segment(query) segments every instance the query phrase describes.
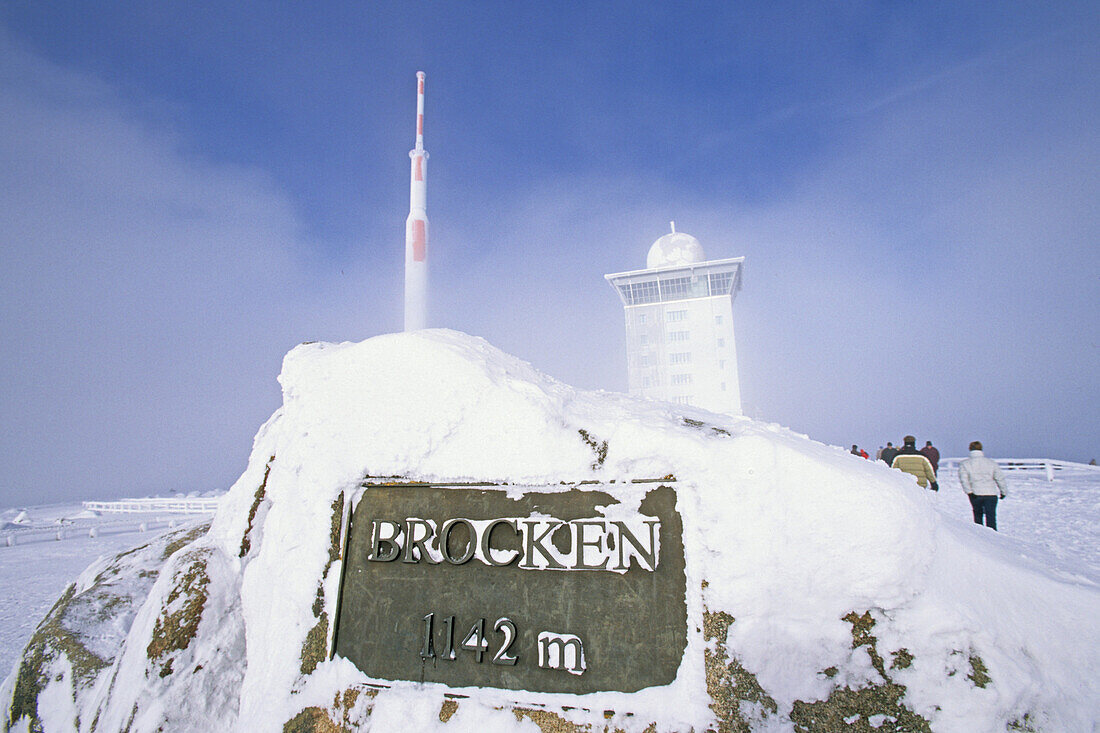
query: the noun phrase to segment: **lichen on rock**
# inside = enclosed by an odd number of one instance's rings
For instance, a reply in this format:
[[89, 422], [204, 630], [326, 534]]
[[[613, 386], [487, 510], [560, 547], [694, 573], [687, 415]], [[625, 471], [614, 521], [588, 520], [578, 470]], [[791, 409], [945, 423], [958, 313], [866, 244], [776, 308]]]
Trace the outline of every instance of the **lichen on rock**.
[[[878, 641], [872, 632], [876, 622], [869, 610], [860, 615], [852, 611], [842, 618], [852, 626], [852, 650], [864, 647], [882, 681], [857, 688], [845, 685], [834, 688], [828, 699], [812, 702], [796, 701], [790, 714], [797, 731], [808, 733], [828, 733], [832, 731], [853, 731], [891, 733], [931, 733], [928, 721], [904, 705], [905, 687], [892, 679], [877, 648]], [[908, 667], [913, 657], [903, 649], [893, 654], [896, 668]]]
[[903, 648], [895, 652], [892, 655], [891, 669], [903, 670], [908, 668], [911, 666], [914, 659], [913, 655], [907, 649]]
[[24, 718], [30, 730], [41, 730], [38, 712], [39, 697], [48, 684], [65, 681], [52, 678], [50, 672], [62, 660], [70, 666], [71, 676], [66, 678], [72, 686], [70, 693], [74, 699], [94, 688], [116, 659], [130, 626], [119, 621], [133, 618], [132, 614], [145, 600], [167, 558], [205, 533], [211, 525], [207, 522], [182, 528], [108, 559], [102, 559], [92, 564], [75, 583], [70, 585], [37, 628], [24, 651], [18, 670], [11, 702], [6, 711], [5, 727], [11, 727]]
[[579, 725], [572, 722], [552, 711], [542, 709], [525, 707], [514, 707], [512, 711], [517, 721], [521, 721], [525, 718], [537, 725], [541, 733], [591, 733], [593, 730], [591, 725]]
[[447, 697], [442, 703], [439, 714], [439, 721], [446, 724], [458, 709], [458, 704], [456, 700]]
[[71, 584], [36, 630], [25, 650], [18, 670], [14, 694], [8, 711], [6, 729], [22, 718], [27, 719], [30, 731], [42, 731], [38, 713], [38, 697], [51, 680], [50, 670], [54, 662], [63, 657], [68, 659], [73, 669], [76, 681], [88, 681], [94, 679], [97, 673], [105, 667], [107, 662], [91, 652], [84, 646], [79, 637], [64, 627], [62, 619], [70, 608], [75, 595], [75, 585]]
[[985, 664], [981, 657], [971, 653], [969, 660], [971, 667], [971, 671], [968, 677], [974, 684], [978, 688], [986, 688], [992, 680]]
[[248, 515], [246, 528], [241, 540], [241, 545], [239, 555], [242, 558], [246, 557], [252, 546], [252, 541], [251, 536], [257, 513], [266, 495], [266, 489], [271, 470], [272, 464], [276, 457], [272, 455], [266, 464], [263, 479], [253, 496], [253, 500]]
[[366, 725], [369, 720], [373, 698], [378, 694], [377, 690], [352, 687], [335, 694], [332, 705], [328, 708], [317, 706], [308, 706], [300, 711], [283, 725], [283, 733], [349, 733], [359, 730]]
[[608, 441], [599, 441], [585, 429], [579, 429], [578, 432], [585, 443], [594, 453], [596, 458], [590, 467], [594, 470], [602, 468], [606, 460], [608, 448]]
[[313, 615], [317, 620], [314, 626], [308, 631], [302, 650], [300, 672], [304, 675], [310, 675], [321, 662], [327, 658], [329, 653], [328, 645], [330, 624], [328, 611], [325, 607], [324, 585], [333, 566], [342, 554], [341, 529], [343, 520], [344, 496], [342, 492], [333, 502], [331, 506], [330, 536], [328, 556], [318, 584], [312, 610]]
[[[704, 660], [707, 691], [711, 699], [710, 708], [714, 711], [718, 724], [717, 733], [749, 733], [752, 721], [777, 713], [777, 705], [774, 699], [768, 695], [754, 675], [743, 667], [739, 660], [728, 652], [726, 642], [729, 628], [736, 620], [730, 615], [722, 611], [714, 612], [704, 609], [703, 616], [703, 636], [705, 642], [713, 642], [713, 649], [710, 644], [704, 649]], [[746, 718], [742, 703], [750, 715]]]
[[206, 562], [211, 550], [204, 548], [189, 551], [182, 561], [182, 565], [176, 570], [171, 590], [166, 598], [156, 622], [147, 649], [149, 659], [154, 662], [163, 661], [159, 674], [162, 678], [173, 672], [173, 653], [186, 649], [197, 634], [207, 596], [209, 576], [206, 570]]

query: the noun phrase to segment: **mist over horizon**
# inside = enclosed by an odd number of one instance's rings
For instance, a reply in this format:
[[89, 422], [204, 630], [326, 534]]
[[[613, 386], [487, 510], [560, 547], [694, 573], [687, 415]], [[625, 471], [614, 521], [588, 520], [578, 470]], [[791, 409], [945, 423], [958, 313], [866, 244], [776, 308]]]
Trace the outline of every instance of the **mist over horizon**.
[[646, 251], [671, 221], [700, 240], [709, 259], [745, 256], [744, 287], [733, 303], [744, 413], [836, 445], [875, 448], [910, 433], [955, 457], [978, 438], [992, 457], [1100, 459], [1100, 355], [1094, 315], [1100, 302], [1100, 135], [1099, 10], [1084, 2], [1046, 9], [1010, 4], [994, 17], [974, 2], [949, 9], [850, 7], [830, 12], [811, 3], [784, 3], [773, 8], [635, 12], [626, 4], [570, 9], [553, 21], [523, 4], [449, 5], [413, 24], [398, 4], [338, 5], [321, 14], [290, 7], [268, 16], [249, 6], [193, 12], [184, 3], [93, 10], [76, 3], [15, 2], [0, 10], [0, 312], [5, 348], [0, 356], [1, 507], [228, 488], [244, 468], [255, 432], [282, 402], [276, 377], [284, 353], [305, 340], [356, 341], [401, 329], [404, 236], [417, 69], [427, 72], [426, 123], [432, 324], [476, 335], [578, 389], [626, 389], [623, 306], [602, 275], [644, 267]]

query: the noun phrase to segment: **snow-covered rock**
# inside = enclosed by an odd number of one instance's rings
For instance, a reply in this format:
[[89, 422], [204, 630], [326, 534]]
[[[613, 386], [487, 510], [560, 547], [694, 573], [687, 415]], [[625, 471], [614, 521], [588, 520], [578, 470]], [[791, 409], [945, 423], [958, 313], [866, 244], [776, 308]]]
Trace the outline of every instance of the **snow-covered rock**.
[[[432, 329], [344, 344], [306, 343], [287, 354], [282, 369], [283, 405], [257, 433], [247, 469], [227, 494], [209, 532], [182, 535], [86, 572], [46, 619], [2, 691], [14, 730], [327, 730], [368, 726], [376, 730], [528, 730], [572, 723], [631, 730], [786, 730], [1087, 731], [1100, 724], [1100, 590], [1087, 580], [1065, 578], [1027, 560], [985, 528], [944, 519], [910, 477], [774, 425], [610, 393], [575, 391], [472, 336]], [[627, 480], [675, 475], [686, 557], [688, 646], [674, 683], [633, 693], [539, 694], [490, 689], [462, 690], [468, 697], [447, 700], [440, 685], [399, 683], [378, 691], [347, 659], [330, 659], [326, 646], [338, 592], [340, 522], [346, 499], [370, 475], [429, 481], [486, 481], [570, 488], [560, 482]], [[602, 460], [594, 460], [592, 440], [607, 444]]]

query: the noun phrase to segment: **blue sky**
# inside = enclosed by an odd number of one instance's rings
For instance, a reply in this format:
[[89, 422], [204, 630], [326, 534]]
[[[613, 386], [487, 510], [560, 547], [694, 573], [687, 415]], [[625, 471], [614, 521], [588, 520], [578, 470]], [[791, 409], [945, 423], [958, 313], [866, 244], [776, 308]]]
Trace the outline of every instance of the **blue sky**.
[[276, 375], [282, 354], [302, 340], [356, 340], [398, 329], [416, 69], [426, 71], [434, 323], [479, 335], [579, 388], [625, 389], [621, 305], [601, 275], [643, 266], [646, 249], [671, 220], [700, 239], [709, 257], [746, 256], [745, 286], [734, 305], [745, 412], [836, 444], [877, 446], [911, 432], [956, 456], [975, 438], [999, 456], [1100, 459], [1099, 334], [1100, 13], [1094, 3], [675, 3], [278, 3], [42, 3], [16, 0], [0, 7], [0, 415], [1, 505], [228, 487], [243, 468], [254, 431], [280, 403]]

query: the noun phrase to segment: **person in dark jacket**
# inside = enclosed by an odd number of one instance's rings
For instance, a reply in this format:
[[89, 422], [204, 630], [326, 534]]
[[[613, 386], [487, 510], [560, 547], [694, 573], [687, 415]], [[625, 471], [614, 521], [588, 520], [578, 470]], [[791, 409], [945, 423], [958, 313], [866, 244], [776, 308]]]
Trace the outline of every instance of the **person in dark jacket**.
[[891, 468], [897, 468], [914, 476], [922, 488], [929, 487], [934, 491], [938, 491], [938, 483], [930, 462], [915, 447], [916, 437], [909, 435], [904, 437], [904, 444], [891, 464]]
[[892, 462], [898, 453], [898, 449], [893, 446], [892, 442], [888, 442], [885, 449], [882, 451], [881, 460], [885, 462], [888, 466], [892, 466]]
[[926, 445], [919, 452], [928, 459], [932, 466], [934, 472], [938, 473], [938, 465], [940, 458], [940, 453], [937, 448], [934, 447], [931, 441], [926, 441]]

